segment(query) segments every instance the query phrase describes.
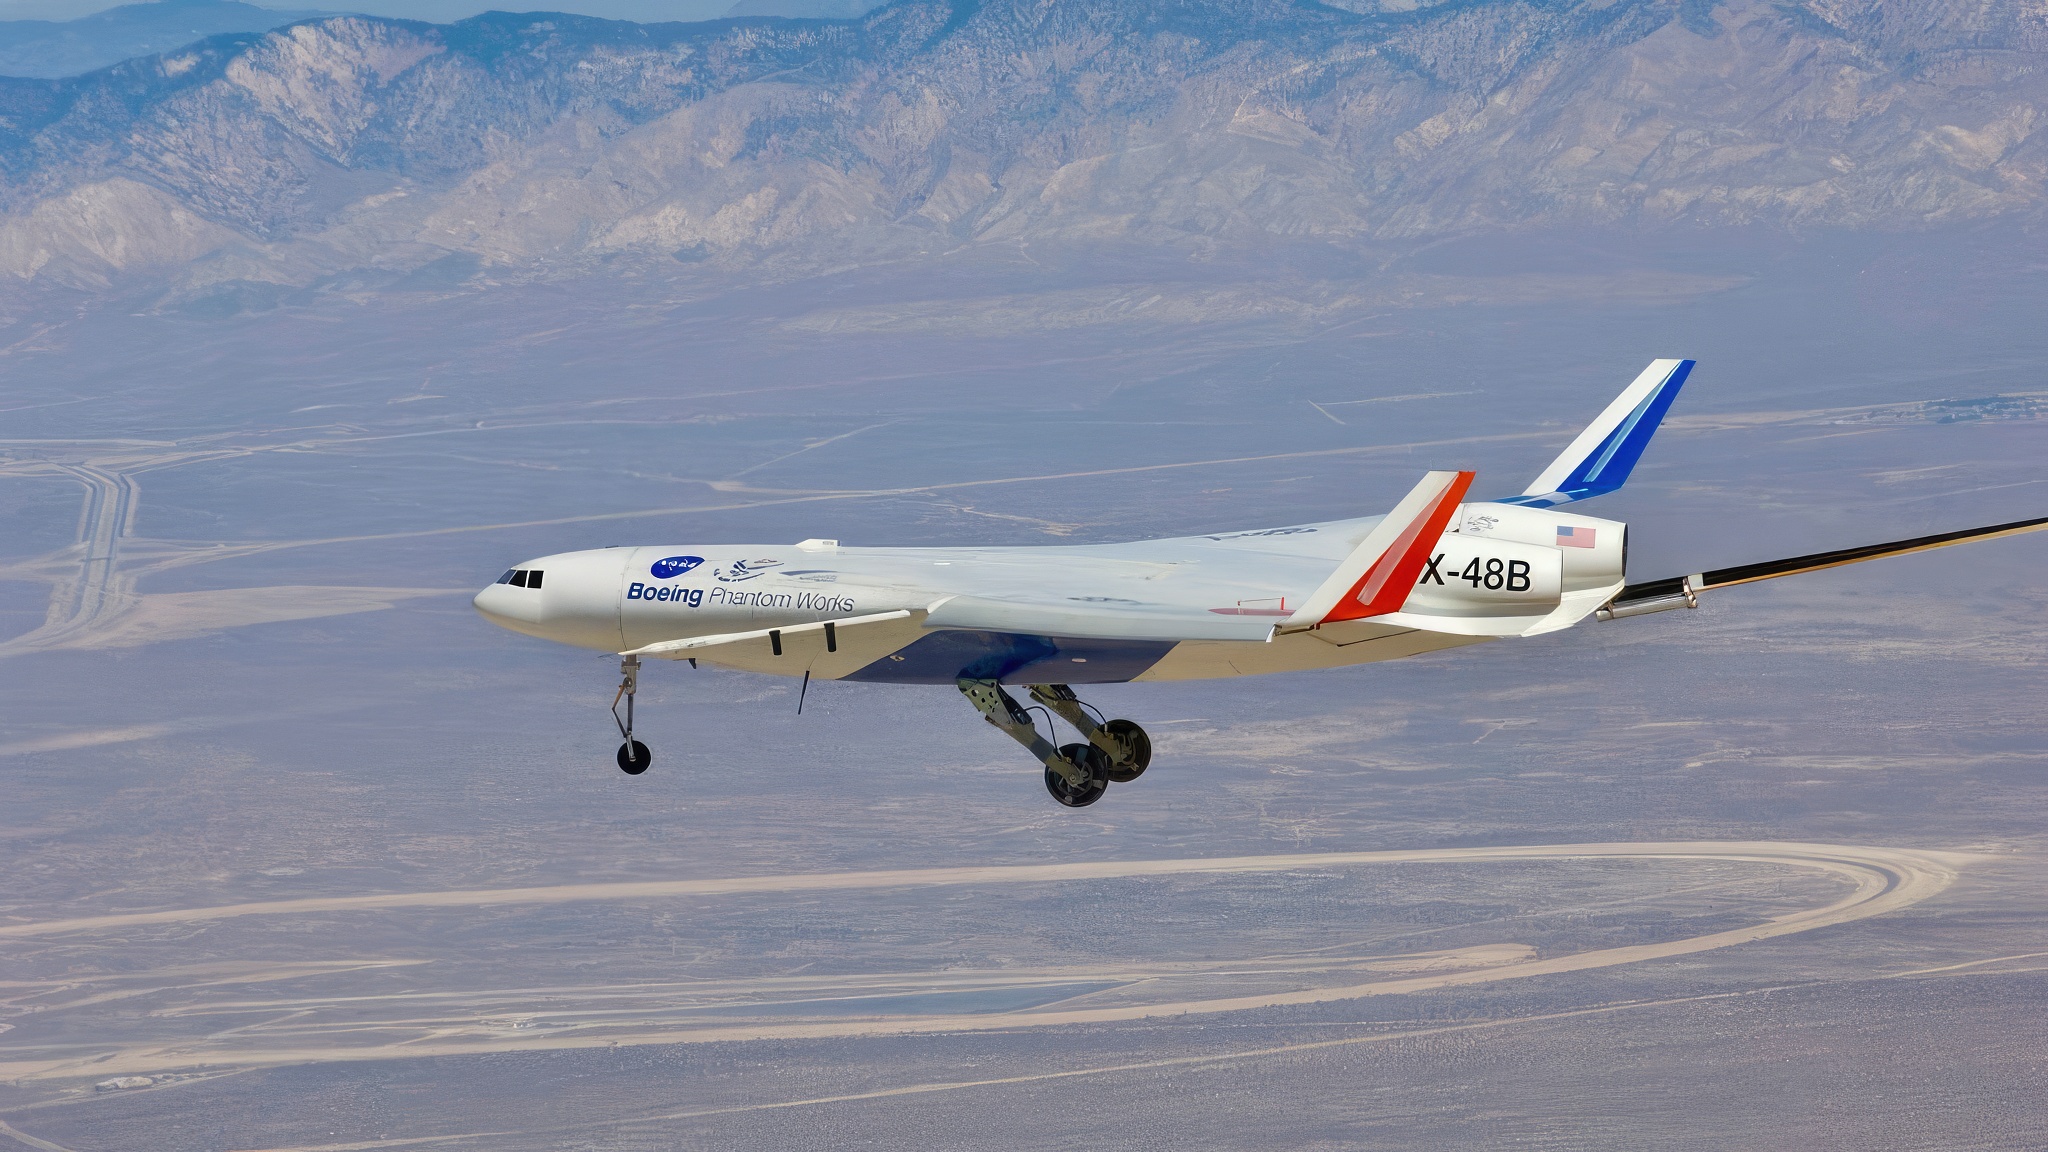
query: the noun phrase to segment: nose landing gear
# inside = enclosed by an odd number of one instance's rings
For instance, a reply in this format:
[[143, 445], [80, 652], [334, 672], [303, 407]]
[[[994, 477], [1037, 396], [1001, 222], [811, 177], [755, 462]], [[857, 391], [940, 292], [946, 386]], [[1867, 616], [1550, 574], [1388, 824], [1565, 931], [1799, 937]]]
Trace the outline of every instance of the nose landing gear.
[[[630, 775], [637, 775], [645, 772], [651, 763], [651, 753], [646, 745], [633, 738], [633, 716], [639, 666], [639, 657], [628, 654], [621, 659], [622, 681], [612, 705], [612, 713], [624, 741], [618, 750], [616, 760], [620, 769]], [[621, 698], [626, 704], [625, 718], [620, 719], [618, 707]]]
[[1067, 685], [1032, 686], [1031, 697], [1059, 714], [1088, 738], [1088, 742], [1056, 747], [1038, 733], [1033, 716], [995, 680], [960, 679], [956, 686], [989, 722], [1023, 745], [1045, 766], [1044, 785], [1055, 800], [1066, 807], [1084, 807], [1101, 798], [1110, 783], [1134, 781], [1150, 763], [1150, 741], [1141, 727], [1126, 719], [1097, 724]]
[[651, 763], [651, 753], [645, 744], [635, 740], [629, 740], [620, 746], [615, 758], [621, 770], [630, 775], [637, 775], [645, 772]]

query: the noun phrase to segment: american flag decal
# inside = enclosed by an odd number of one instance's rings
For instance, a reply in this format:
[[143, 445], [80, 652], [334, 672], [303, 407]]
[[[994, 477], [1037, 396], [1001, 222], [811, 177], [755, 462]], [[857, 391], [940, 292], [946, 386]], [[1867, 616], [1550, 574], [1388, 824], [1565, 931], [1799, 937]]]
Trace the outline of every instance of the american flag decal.
[[1595, 547], [1597, 531], [1593, 528], [1565, 526], [1558, 526], [1556, 530], [1556, 547], [1565, 547], [1590, 549]]

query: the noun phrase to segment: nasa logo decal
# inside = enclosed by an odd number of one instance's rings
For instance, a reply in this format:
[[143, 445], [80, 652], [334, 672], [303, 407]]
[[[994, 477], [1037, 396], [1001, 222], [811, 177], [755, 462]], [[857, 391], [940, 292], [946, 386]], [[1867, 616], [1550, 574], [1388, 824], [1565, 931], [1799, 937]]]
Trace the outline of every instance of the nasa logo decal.
[[687, 573], [703, 563], [703, 558], [694, 556], [672, 556], [655, 561], [650, 568], [651, 575], [659, 579], [669, 579]]

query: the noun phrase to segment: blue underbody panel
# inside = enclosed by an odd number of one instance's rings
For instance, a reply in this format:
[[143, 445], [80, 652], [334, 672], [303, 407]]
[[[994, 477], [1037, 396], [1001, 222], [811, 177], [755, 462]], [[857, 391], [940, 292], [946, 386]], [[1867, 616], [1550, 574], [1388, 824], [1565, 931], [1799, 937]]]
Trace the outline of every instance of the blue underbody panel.
[[1155, 665], [1175, 646], [1173, 642], [1061, 638], [965, 630], [934, 631], [895, 653], [842, 678], [851, 681], [951, 684], [962, 678], [998, 680], [1018, 684], [1049, 683], [1117, 683], [1129, 681]]

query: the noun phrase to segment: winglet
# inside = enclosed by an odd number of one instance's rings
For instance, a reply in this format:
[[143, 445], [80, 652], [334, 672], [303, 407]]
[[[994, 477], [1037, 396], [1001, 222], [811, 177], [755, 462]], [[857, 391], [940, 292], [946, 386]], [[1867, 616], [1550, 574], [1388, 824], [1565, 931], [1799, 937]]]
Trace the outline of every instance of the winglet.
[[1440, 538], [1474, 478], [1475, 472], [1432, 471], [1396, 505], [1297, 611], [1282, 626], [1282, 630], [1297, 630], [1325, 623], [1359, 619], [1399, 611], [1413, 589], [1432, 548]]
[[1652, 362], [1531, 484], [1522, 495], [1501, 499], [1497, 503], [1550, 507], [1608, 493], [1621, 488], [1696, 363], [1692, 360], [1659, 359]]

